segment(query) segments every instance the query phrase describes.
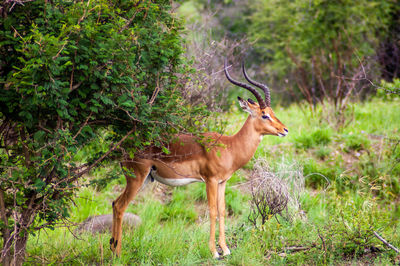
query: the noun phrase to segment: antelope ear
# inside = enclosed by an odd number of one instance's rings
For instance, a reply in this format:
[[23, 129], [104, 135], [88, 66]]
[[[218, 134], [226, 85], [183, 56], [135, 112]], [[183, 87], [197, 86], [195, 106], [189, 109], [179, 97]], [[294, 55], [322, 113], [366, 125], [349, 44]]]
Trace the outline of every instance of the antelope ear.
[[251, 104], [255, 104], [255, 102], [250, 98], [249, 97], [247, 101]]
[[253, 115], [253, 112], [249, 105], [249, 103], [245, 100], [240, 97], [238, 97], [238, 100], [241, 108], [245, 111], [252, 115]]

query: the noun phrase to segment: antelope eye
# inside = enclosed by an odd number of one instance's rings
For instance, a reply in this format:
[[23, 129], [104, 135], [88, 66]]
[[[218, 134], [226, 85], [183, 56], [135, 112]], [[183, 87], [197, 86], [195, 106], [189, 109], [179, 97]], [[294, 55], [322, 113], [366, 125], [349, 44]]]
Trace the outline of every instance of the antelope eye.
[[262, 118], [265, 119], [270, 119], [270, 116], [268, 115], [262, 115]]

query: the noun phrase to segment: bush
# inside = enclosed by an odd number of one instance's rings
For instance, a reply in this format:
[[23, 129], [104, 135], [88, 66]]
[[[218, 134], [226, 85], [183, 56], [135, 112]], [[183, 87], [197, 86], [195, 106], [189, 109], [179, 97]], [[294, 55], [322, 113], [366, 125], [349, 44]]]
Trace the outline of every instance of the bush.
[[305, 149], [305, 150], [310, 148], [313, 147], [314, 144], [312, 139], [310, 135], [308, 134], [304, 134], [304, 133], [295, 137], [295, 147], [298, 149]]
[[[251, 191], [250, 202], [250, 214], [248, 215], [248, 219], [257, 229], [260, 222], [261, 228], [262, 229], [267, 221], [271, 218], [279, 214], [289, 220], [299, 213], [300, 209], [300, 197], [304, 189], [304, 177], [301, 167], [296, 163], [291, 163], [284, 160], [279, 164], [274, 167], [274, 172], [272, 172], [265, 159], [258, 159], [255, 163], [250, 182], [249, 183]], [[283, 214], [283, 210], [286, 210], [286, 215]]]
[[[365, 73], [364, 69], [377, 69], [368, 60], [364, 60], [375, 53], [379, 43], [390, 23], [390, 14], [397, 5], [391, 1], [330, 1], [326, 0], [316, 1], [301, 0], [293, 2], [288, 0], [282, 1], [255, 0], [252, 4], [252, 10], [248, 24], [250, 40], [254, 41], [259, 54], [268, 63], [266, 72], [271, 73], [281, 81], [285, 80], [289, 87], [297, 86], [298, 90], [311, 105], [327, 100], [334, 104], [338, 119], [340, 119], [348, 101], [349, 96], [355, 91], [359, 91], [366, 87]], [[377, 75], [369, 79], [380, 77]], [[377, 74], [379, 71], [370, 71]]]
[[[4, 206], [0, 228], [3, 239], [2, 258], [4, 264], [22, 263], [28, 235], [42, 228], [53, 228], [60, 219], [68, 217], [68, 208], [75, 190], [79, 187], [78, 179], [107, 160], [112, 160], [124, 154], [132, 156], [150, 144], [160, 146], [180, 129], [184, 129], [195, 112], [201, 112], [202, 106], [190, 110], [182, 99], [178, 88], [184, 84], [187, 70], [182, 55], [181, 22], [170, 14], [170, 1], [107, 1], [103, 0], [85, 1], [12, 1], [1, 1], [0, 34], [0, 197], [0, 205]], [[81, 150], [93, 143], [97, 151], [88, 153], [84, 162], [77, 163]]]
[[327, 127], [323, 129], [318, 129], [311, 134], [311, 138], [313, 139], [313, 143], [315, 143], [315, 145], [326, 145], [330, 143], [332, 138], [332, 130], [329, 128]]
[[380, 208], [374, 199], [370, 197], [352, 197], [346, 196], [341, 198], [337, 198], [332, 202], [330, 220], [324, 229], [326, 245], [334, 248], [330, 252], [335, 253], [338, 255], [353, 256], [357, 257], [365, 252], [365, 249], [371, 249], [381, 245], [372, 232], [379, 231], [387, 227], [390, 221], [390, 213], [380, 210]]
[[351, 151], [355, 151], [368, 150], [368, 149], [370, 146], [370, 142], [367, 136], [362, 135], [358, 134], [353, 134], [349, 135], [342, 135], [342, 136], [344, 140], [344, 145], [343, 150], [348, 153]]
[[323, 146], [321, 146], [316, 149], [315, 154], [319, 159], [323, 160], [327, 158], [330, 154], [331, 153], [331, 149], [329, 147]]
[[323, 188], [328, 186], [332, 182], [336, 181], [342, 170], [340, 164], [340, 160], [335, 160], [332, 165], [328, 165], [325, 163], [319, 163], [313, 159], [309, 159], [304, 162], [303, 169], [305, 178], [305, 184], [310, 187], [317, 188]]
[[308, 149], [319, 145], [326, 145], [330, 143], [332, 139], [332, 133], [331, 129], [327, 127], [323, 129], [319, 128], [312, 132], [311, 134], [307, 132], [308, 133], [302, 132], [302, 134], [300, 135], [295, 137], [295, 144], [296, 148]]

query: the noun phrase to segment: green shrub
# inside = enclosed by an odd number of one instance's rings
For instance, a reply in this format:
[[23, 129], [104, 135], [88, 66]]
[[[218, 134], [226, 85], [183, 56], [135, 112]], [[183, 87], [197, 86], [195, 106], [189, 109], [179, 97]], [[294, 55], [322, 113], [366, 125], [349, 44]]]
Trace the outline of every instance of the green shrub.
[[[284, 0], [285, 1], [256, 0], [252, 5], [252, 12], [249, 17], [248, 27], [250, 40], [255, 42], [255, 46], [262, 60], [267, 61], [267, 73], [287, 82], [289, 87], [296, 88], [295, 81], [300, 94], [300, 91], [311, 106], [317, 100], [322, 101], [325, 97], [335, 103], [336, 114], [335, 118], [340, 118], [346, 107], [340, 105], [347, 103], [347, 84], [337, 77], [343, 74], [343, 68], [350, 72], [361, 71], [358, 56], [366, 57], [375, 53], [376, 44], [379, 43], [379, 37], [383, 36], [389, 24], [390, 14], [398, 2], [388, 1], [373, 1], [369, 0], [355, 1], [316, 1], [300, 0], [296, 1]], [[354, 83], [358, 87], [363, 83]], [[356, 48], [358, 54], [353, 53]]]
[[[171, 13], [171, 1], [107, 1], [103, 0], [87, 1], [54, 1], [1, 2], [0, 31], [0, 148], [0, 190], [5, 208], [3, 220], [7, 220], [6, 224], [0, 224], [1, 235], [4, 264], [21, 264], [24, 258], [26, 240], [30, 234], [41, 228], [53, 228], [61, 218], [67, 218], [73, 195], [79, 184], [78, 179], [108, 160], [114, 160], [123, 154], [134, 154], [151, 143], [159, 147], [177, 133], [177, 129], [193, 128], [193, 117], [204, 108], [200, 105], [193, 108], [185, 103], [180, 92], [185, 83], [188, 71], [187, 62], [183, 57], [182, 22]], [[84, 148], [90, 145], [91, 150], [85, 155]], [[103, 137], [104, 131], [109, 133], [107, 137]], [[85, 162], [77, 162], [84, 157]]]
[[319, 128], [314, 131], [310, 134], [309, 132], [305, 133], [304, 132], [300, 135], [295, 138], [295, 144], [296, 148], [308, 149], [319, 145], [326, 145], [330, 143], [332, 139], [332, 133], [331, 129], [327, 127], [323, 129]]
[[311, 136], [308, 134], [304, 134], [304, 133], [300, 135], [295, 137], [295, 147], [299, 149], [308, 149], [312, 147], [314, 145]]
[[380, 231], [388, 226], [390, 221], [390, 213], [380, 208], [376, 201], [370, 196], [364, 197], [348, 195], [344, 197], [334, 197], [331, 206], [331, 213], [328, 224], [324, 227], [326, 244], [334, 248], [329, 252], [331, 252], [337, 255], [348, 255], [356, 257], [364, 253], [365, 248], [377, 247], [381, 245], [380, 241], [373, 234], [374, 231]]
[[315, 150], [315, 154], [319, 159], [323, 160], [327, 158], [330, 154], [331, 153], [331, 149], [325, 146], [320, 146]]
[[344, 145], [343, 150], [346, 152], [354, 151], [367, 150], [370, 146], [370, 142], [367, 136], [359, 134], [350, 134], [348, 135], [342, 135], [342, 137], [344, 140]]
[[324, 187], [328, 186], [331, 182], [336, 180], [337, 176], [339, 176], [342, 170], [339, 161], [335, 161], [333, 165], [322, 164], [313, 159], [308, 159], [310, 160], [305, 161], [303, 167], [303, 173], [305, 177], [305, 184], [310, 187], [317, 188]]
[[330, 143], [332, 139], [332, 130], [328, 127], [324, 128], [320, 128], [314, 131], [311, 135], [312, 140], [315, 145], [326, 145]]

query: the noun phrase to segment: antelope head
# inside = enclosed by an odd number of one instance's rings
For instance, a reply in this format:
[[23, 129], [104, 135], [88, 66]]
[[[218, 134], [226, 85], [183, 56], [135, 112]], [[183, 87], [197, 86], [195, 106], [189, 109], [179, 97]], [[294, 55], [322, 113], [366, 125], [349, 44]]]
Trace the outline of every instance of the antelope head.
[[251, 99], [245, 100], [239, 97], [238, 96], [239, 103], [242, 109], [250, 114], [251, 118], [255, 120], [258, 123], [255, 123], [255, 130], [262, 135], [275, 135], [280, 137], [284, 137], [288, 134], [288, 130], [284, 124], [276, 117], [270, 105], [271, 102], [270, 97], [270, 92], [269, 88], [265, 85], [255, 81], [249, 78], [245, 69], [244, 62], [242, 64], [242, 69], [245, 79], [251, 84], [263, 90], [265, 96], [264, 99], [256, 89], [249, 85], [235, 80], [231, 77], [228, 71], [227, 60], [226, 58], [225, 61], [224, 68], [227, 79], [233, 84], [246, 89], [250, 91], [255, 97], [257, 101], [257, 103]]

